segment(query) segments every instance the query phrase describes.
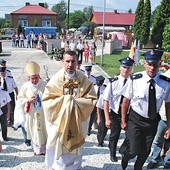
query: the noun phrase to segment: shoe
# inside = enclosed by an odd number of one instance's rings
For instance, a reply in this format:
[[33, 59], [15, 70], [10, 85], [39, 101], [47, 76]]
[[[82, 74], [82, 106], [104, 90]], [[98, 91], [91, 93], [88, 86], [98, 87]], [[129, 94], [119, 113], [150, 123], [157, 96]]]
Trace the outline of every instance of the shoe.
[[164, 169], [170, 169], [170, 164], [165, 164], [163, 168]]
[[25, 142], [26, 146], [31, 146], [31, 143], [26, 143]]
[[98, 147], [103, 147], [103, 142], [102, 144], [98, 144]]
[[128, 165], [128, 161], [124, 155], [122, 157], [121, 165], [123, 170], [125, 170], [126, 169]]
[[110, 160], [113, 162], [117, 162], [118, 161], [116, 156], [112, 157], [110, 157]]
[[90, 130], [87, 134], [89, 137], [91, 134]]
[[158, 167], [158, 163], [156, 162], [150, 161], [147, 166], [147, 169], [154, 169]]
[[3, 141], [9, 141], [9, 139], [7, 138], [3, 138]]

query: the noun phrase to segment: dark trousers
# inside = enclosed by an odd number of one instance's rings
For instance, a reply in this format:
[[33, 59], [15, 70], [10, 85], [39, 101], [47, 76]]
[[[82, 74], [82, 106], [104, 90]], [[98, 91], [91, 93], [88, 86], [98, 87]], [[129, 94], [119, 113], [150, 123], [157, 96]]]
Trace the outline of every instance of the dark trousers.
[[96, 118], [97, 110], [97, 108], [95, 106], [90, 116], [89, 127], [88, 128], [88, 132], [90, 132], [92, 128], [92, 126]]
[[0, 120], [2, 132], [2, 138], [5, 139], [7, 138], [7, 105], [6, 105], [1, 108], [1, 109], [3, 113], [0, 117]]
[[83, 50], [77, 50], [78, 59], [82, 64], [83, 56]]
[[97, 136], [98, 144], [101, 145], [102, 145], [105, 137], [107, 133], [107, 129], [108, 130], [106, 126], [105, 125], [105, 119], [104, 110], [101, 110], [101, 115], [100, 113], [101, 120], [100, 125], [98, 127], [98, 132]]
[[14, 120], [14, 116], [15, 102], [15, 96], [14, 92], [10, 93], [9, 94], [11, 98], [10, 105], [10, 122], [13, 126]]
[[121, 130], [121, 115], [119, 114], [117, 114], [112, 111], [111, 111], [110, 115], [111, 125], [110, 129], [111, 131], [109, 138], [109, 142], [110, 154], [111, 157], [115, 157], [116, 155], [116, 151], [117, 145]]
[[129, 142], [129, 153], [127, 150], [124, 155], [127, 160], [129, 160], [137, 156], [137, 159], [135, 163], [134, 168], [136, 170], [142, 170], [142, 168], [146, 160], [149, 155], [151, 150], [151, 146], [154, 138], [156, 134], [157, 130], [158, 123], [160, 119], [159, 114], [158, 115], [154, 120], [148, 119], [150, 118], [145, 118], [141, 116], [131, 109], [130, 108], [129, 116], [127, 124], [128, 127], [126, 131], [126, 137], [128, 138]]

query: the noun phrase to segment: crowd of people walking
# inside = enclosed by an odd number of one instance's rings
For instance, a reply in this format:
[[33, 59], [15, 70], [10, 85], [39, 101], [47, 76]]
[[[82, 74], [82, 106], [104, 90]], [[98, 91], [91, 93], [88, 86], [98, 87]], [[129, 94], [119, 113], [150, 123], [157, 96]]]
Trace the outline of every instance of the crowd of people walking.
[[64, 54], [65, 51], [71, 50], [76, 51], [78, 58], [81, 64], [84, 60], [85, 64], [93, 64], [91, 65], [95, 64], [95, 60], [97, 48], [97, 46], [95, 42], [91, 42], [93, 43], [90, 45], [89, 45], [88, 41], [83, 41], [80, 36], [77, 41], [76, 43], [72, 37], [69, 42], [69, 40], [62, 39], [61, 44], [61, 48]]
[[[66, 42], [62, 39], [61, 46], [64, 50], [62, 60], [63, 68], [56, 73], [52, 77], [48, 82], [41, 80], [40, 71], [40, 64], [33, 61], [28, 61], [25, 67], [25, 71], [28, 75], [28, 81], [23, 84], [19, 90], [12, 75], [6, 64], [5, 60], [0, 60], [0, 81], [1, 85], [0, 92], [0, 120], [2, 131], [2, 137], [4, 141], [8, 141], [8, 126], [13, 127], [16, 131], [20, 126], [22, 129], [24, 141], [27, 146], [32, 146], [33, 153], [36, 155], [45, 155], [45, 161], [46, 165], [56, 170], [78, 170], [82, 169], [83, 147], [86, 139], [86, 135], [91, 135], [92, 125], [97, 123], [97, 135], [98, 147], [105, 147], [105, 138], [109, 128], [110, 130], [108, 147], [110, 154], [110, 160], [114, 163], [118, 161], [117, 154], [118, 148], [117, 146], [121, 130], [125, 130], [125, 139], [119, 151], [122, 156], [121, 165], [123, 170], [127, 168], [129, 160], [135, 159], [134, 170], [142, 170], [144, 164], [149, 155], [153, 144], [152, 156], [147, 168], [152, 169], [162, 164], [165, 169], [170, 167], [169, 145], [170, 131], [169, 123], [170, 119], [170, 83], [169, 72], [162, 74], [159, 70], [161, 58], [163, 51], [157, 50], [148, 50], [144, 55], [144, 63], [145, 71], [133, 74], [131, 74], [133, 67], [135, 61], [127, 56], [119, 60], [120, 64], [119, 69], [120, 73], [114, 77], [109, 78], [109, 83], [106, 84], [104, 75], [91, 75], [95, 58], [92, 62], [88, 62], [88, 58], [96, 49], [94, 42], [90, 48], [88, 42], [83, 43], [80, 37], [76, 45], [73, 39]], [[83, 59], [85, 61], [84, 70], [80, 69]], [[166, 151], [161, 156], [162, 149]]]

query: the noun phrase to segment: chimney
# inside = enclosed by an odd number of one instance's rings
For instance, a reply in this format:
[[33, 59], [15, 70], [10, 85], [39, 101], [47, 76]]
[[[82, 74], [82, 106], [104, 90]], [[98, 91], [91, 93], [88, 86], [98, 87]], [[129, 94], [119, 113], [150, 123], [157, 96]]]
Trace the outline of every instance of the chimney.
[[44, 3], [39, 3], [39, 6], [44, 7]]
[[118, 13], [117, 10], [114, 10], [115, 13]]
[[28, 2], [25, 3], [26, 7], [27, 6], [31, 4]]

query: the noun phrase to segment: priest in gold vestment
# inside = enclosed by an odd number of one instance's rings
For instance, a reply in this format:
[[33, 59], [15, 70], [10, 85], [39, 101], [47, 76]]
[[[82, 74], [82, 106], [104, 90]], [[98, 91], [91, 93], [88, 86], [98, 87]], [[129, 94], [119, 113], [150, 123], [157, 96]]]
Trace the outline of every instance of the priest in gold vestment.
[[51, 79], [46, 86], [43, 96], [43, 107], [46, 120], [47, 133], [48, 135], [46, 149], [46, 156], [45, 161], [48, 166], [56, 170], [78, 170], [82, 168], [82, 154], [83, 144], [84, 144], [88, 126], [90, 113], [91, 113], [95, 105], [97, 96], [96, 95], [93, 84], [90, 82], [86, 76], [76, 69], [77, 62], [77, 54], [73, 51], [66, 51], [64, 55], [62, 60], [64, 68], [57, 72]]

